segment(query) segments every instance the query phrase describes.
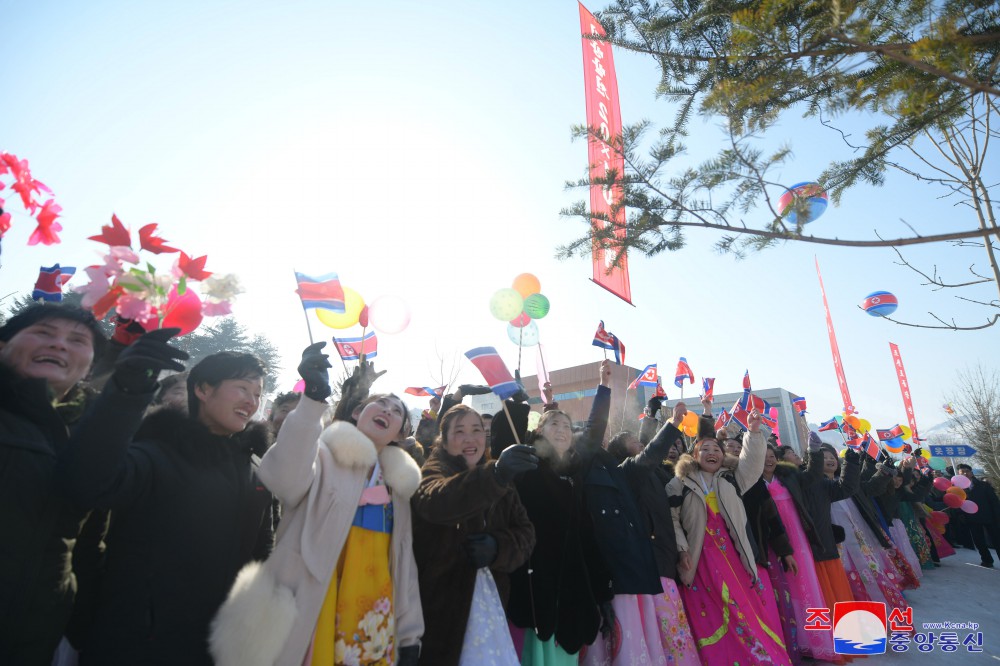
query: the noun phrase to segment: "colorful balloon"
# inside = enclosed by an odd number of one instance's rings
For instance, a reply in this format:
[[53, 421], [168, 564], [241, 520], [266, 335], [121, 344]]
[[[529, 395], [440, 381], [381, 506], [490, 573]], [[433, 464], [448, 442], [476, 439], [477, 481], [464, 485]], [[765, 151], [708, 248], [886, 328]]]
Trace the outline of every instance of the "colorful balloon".
[[966, 490], [972, 485], [972, 481], [967, 477], [963, 475], [956, 475], [951, 478], [951, 483], [955, 486], [961, 489]]
[[928, 462], [928, 464], [933, 470], [942, 471], [947, 467], [947, 463], [943, 459], [935, 457], [931, 457]]
[[943, 492], [948, 490], [952, 485], [951, 481], [944, 477], [938, 477], [933, 480], [933, 487], [938, 490]]
[[932, 511], [929, 518], [931, 521], [939, 525], [946, 525], [950, 521], [950, 517], [945, 513], [941, 511]]
[[951, 486], [946, 492], [946, 494], [952, 494], [959, 497], [963, 501], [967, 499], [967, 495], [964, 490], [955, 486]]
[[864, 419], [859, 419], [859, 423], [856, 427], [857, 431], [862, 435], [868, 433], [871, 429], [871, 424], [868, 420]]
[[338, 313], [331, 310], [320, 308], [315, 309], [316, 315], [320, 322], [331, 328], [338, 329], [345, 329], [359, 323], [361, 313], [365, 306], [363, 298], [354, 290], [345, 286], [343, 287], [345, 298], [345, 313]]
[[962, 506], [964, 500], [963, 500], [956, 495], [946, 492], [942, 499], [943, 503], [949, 508], [958, 508]]
[[977, 512], [979, 508], [977, 502], [970, 500], [965, 500], [960, 506], [962, 511], [969, 514], [973, 514]]
[[895, 312], [898, 306], [898, 301], [895, 295], [886, 291], [877, 291], [870, 294], [862, 301], [861, 306], [868, 314], [872, 316], [885, 317]]
[[693, 430], [696, 435], [698, 431], [699, 418], [698, 415], [693, 412], [687, 412], [684, 416], [681, 424]]
[[853, 415], [848, 415], [844, 417], [844, 422], [850, 425], [856, 429], [858, 428], [860, 421], [858, 417]]
[[524, 298], [525, 298], [540, 291], [540, 282], [537, 277], [529, 273], [522, 273], [515, 278], [512, 284], [512, 288], [518, 292]]
[[533, 320], [526, 325], [519, 328], [508, 324], [507, 331], [508, 338], [515, 344], [524, 347], [534, 346], [538, 344], [539, 340], [539, 332], [537, 326]]
[[301, 379], [294, 384], [292, 391], [295, 393], [304, 393], [305, 387], [305, 381]]
[[532, 318], [523, 312], [509, 322], [508, 321], [509, 325], [518, 328], [525, 326], [532, 321]]
[[540, 412], [532, 411], [528, 415], [528, 430], [531, 431], [535, 430], [538, 426], [541, 416]]
[[898, 454], [903, 452], [904, 444], [900, 437], [896, 437], [889, 440], [887, 440], [883, 443], [887, 451], [894, 454]]
[[523, 306], [523, 298], [519, 292], [512, 288], [505, 288], [497, 291], [492, 297], [489, 305], [491, 314], [498, 320], [506, 322], [516, 318], [521, 313]]
[[[806, 181], [796, 184], [789, 188], [778, 199], [777, 209], [779, 214], [793, 224], [805, 224], [815, 220], [824, 213], [828, 205], [829, 196], [819, 183]], [[800, 221], [799, 217], [800, 213], [804, 214]]]
[[369, 320], [372, 326], [380, 332], [388, 334], [395, 334], [404, 330], [410, 324], [411, 314], [409, 308], [401, 297], [394, 295], [384, 295], [377, 298], [367, 307]]
[[907, 440], [912, 438], [912, 431], [909, 427], [905, 425], [901, 425], [900, 428], [902, 432], [902, 439]]
[[550, 307], [550, 302], [548, 298], [542, 294], [535, 293], [525, 297], [523, 309], [524, 313], [534, 319], [540, 319], [544, 317], [548, 314]]

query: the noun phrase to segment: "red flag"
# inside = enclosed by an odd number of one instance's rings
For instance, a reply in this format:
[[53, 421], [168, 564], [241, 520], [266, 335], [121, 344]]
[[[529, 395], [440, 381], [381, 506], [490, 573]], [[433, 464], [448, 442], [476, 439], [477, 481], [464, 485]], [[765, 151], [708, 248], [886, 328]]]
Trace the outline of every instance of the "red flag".
[[682, 388], [685, 379], [688, 379], [690, 383], [694, 383], [693, 373], [685, 358], [680, 356], [675, 373], [675, 378], [674, 383], [678, 388]]
[[518, 392], [520, 388], [506, 367], [496, 350], [492, 347], [480, 347], [468, 351], [464, 354], [480, 371], [491, 390], [504, 400]]
[[654, 393], [654, 397], [666, 398], [668, 396], [662, 386], [660, 379], [658, 377], [657, 382], [656, 390]]
[[705, 377], [703, 380], [703, 394], [707, 399], [712, 400], [714, 397], [714, 386], [715, 378], [711, 378]]
[[730, 419], [729, 414], [724, 408], [716, 421], [714, 426], [716, 431], [725, 427]]
[[744, 376], [743, 381], [743, 391], [751, 391], [751, 384], [748, 369], [747, 369]]
[[915, 442], [919, 439], [911, 395], [908, 382], [898, 346], [894, 343], [889, 343], [898, 380], [908, 421], [909, 426], [912, 432], [912, 438]]
[[845, 413], [852, 414], [856, 411], [852, 403], [848, 388], [835, 333], [820, 270], [817, 259], [816, 258], [815, 263], [821, 289], [832, 355], [836, 374], [843, 400]]
[[[615, 237], [624, 240], [626, 235], [625, 222], [625, 208], [622, 203], [623, 189], [620, 184], [611, 186], [593, 181], [608, 178], [614, 173], [619, 183], [625, 172], [624, 157], [612, 147], [612, 142], [623, 133], [616, 76], [611, 45], [599, 39], [605, 36], [604, 28], [581, 3], [579, 7], [582, 38], [587, 126], [597, 130], [598, 136], [590, 135], [588, 142], [589, 171], [591, 182], [591, 213], [604, 215], [606, 219], [592, 218], [592, 224], [603, 229], [613, 224]], [[595, 243], [592, 251], [593, 281], [630, 304], [631, 298], [627, 256], [623, 255], [618, 265], [614, 266], [615, 250], [605, 250]]]

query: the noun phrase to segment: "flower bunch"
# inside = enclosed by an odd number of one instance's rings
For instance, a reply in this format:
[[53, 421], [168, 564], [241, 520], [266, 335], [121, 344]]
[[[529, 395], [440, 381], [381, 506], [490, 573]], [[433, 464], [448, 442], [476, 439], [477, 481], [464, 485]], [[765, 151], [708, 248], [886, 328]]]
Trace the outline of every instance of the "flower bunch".
[[[50, 245], [61, 242], [56, 232], [62, 231], [62, 227], [57, 218], [62, 210], [51, 197], [42, 204], [36, 196], [45, 193], [51, 195], [52, 191], [45, 185], [33, 177], [27, 160], [21, 160], [11, 153], [0, 152], [0, 177], [9, 176], [13, 178], [11, 189], [20, 196], [25, 209], [36, 219], [37, 226], [29, 238], [28, 245], [35, 245], [39, 243]], [[5, 200], [0, 196], [0, 238], [11, 228], [11, 214], [4, 211]], [[0, 191], [8, 186], [0, 179]]]
[[[91, 282], [75, 289], [83, 294], [82, 305], [92, 310], [96, 318], [104, 318], [112, 309], [123, 319], [134, 320], [147, 329], [171, 325], [181, 326], [183, 334], [197, 327], [203, 316], [220, 316], [231, 314], [231, 302], [242, 290], [235, 275], [215, 276], [205, 269], [207, 255], [194, 258], [178, 248], [169, 246], [164, 238], [157, 236], [157, 223], [145, 225], [138, 230], [139, 251], [133, 250], [131, 233], [114, 214], [110, 225], [102, 225], [101, 234], [88, 238], [110, 247], [101, 264], [84, 269]], [[154, 254], [178, 254], [169, 271], [158, 271], [151, 262], [140, 259], [141, 250]], [[195, 283], [201, 283], [201, 298], [192, 288]]]

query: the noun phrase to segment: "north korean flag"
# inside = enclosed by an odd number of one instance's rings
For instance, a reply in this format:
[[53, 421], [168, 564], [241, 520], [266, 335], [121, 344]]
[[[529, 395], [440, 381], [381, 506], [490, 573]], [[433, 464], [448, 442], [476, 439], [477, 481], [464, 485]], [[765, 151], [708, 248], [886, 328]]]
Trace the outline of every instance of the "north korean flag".
[[337, 273], [330, 273], [317, 277], [312, 277], [295, 271], [296, 278], [298, 285], [296, 291], [300, 297], [304, 309], [317, 308], [327, 309], [341, 314], [346, 311], [344, 291]]
[[41, 300], [53, 302], [61, 302], [63, 297], [62, 288], [71, 278], [75, 273], [76, 267], [61, 267], [58, 263], [51, 267], [40, 267], [38, 276], [32, 294], [32, 299], [36, 301]]
[[674, 384], [679, 388], [681, 388], [686, 378], [690, 383], [694, 383], [693, 373], [687, 362], [685, 357], [680, 357], [676, 368]]
[[639, 386], [650, 386], [655, 387], [659, 384], [659, 380], [657, 368], [657, 364], [654, 363], [646, 366], [646, 367], [627, 388], [631, 389], [635, 389]]
[[359, 360], [362, 353], [369, 359], [377, 356], [377, 346], [378, 342], [375, 332], [373, 331], [363, 337], [341, 338], [334, 337], [333, 340], [341, 357], [344, 361], [353, 360]]
[[504, 400], [518, 392], [520, 388], [506, 367], [496, 349], [492, 347], [478, 347], [464, 353], [470, 361], [478, 368], [486, 382], [494, 393]]

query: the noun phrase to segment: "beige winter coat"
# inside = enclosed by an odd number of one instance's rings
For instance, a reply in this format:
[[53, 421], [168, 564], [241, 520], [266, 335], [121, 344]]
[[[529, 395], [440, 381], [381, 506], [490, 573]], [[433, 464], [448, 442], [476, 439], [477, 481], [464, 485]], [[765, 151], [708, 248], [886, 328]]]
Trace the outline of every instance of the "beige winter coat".
[[[744, 436], [743, 445], [739, 458], [726, 454], [723, 466], [713, 475], [713, 482], [720, 510], [744, 567], [754, 581], [758, 577], [752, 546], [747, 533], [747, 520], [745, 510], [740, 494], [745, 492], [761, 478], [766, 450], [766, 440], [763, 434], [747, 432]], [[692, 583], [704, 543], [708, 511], [703, 489], [698, 479], [700, 466], [689, 454], [683, 454], [675, 466], [676, 475], [666, 486], [671, 502], [676, 539], [679, 552], [689, 552], [693, 566], [688, 570], [678, 569], [682, 583], [688, 586]], [[720, 478], [725, 474], [732, 475], [739, 489], [727, 480]], [[679, 506], [674, 506], [677, 497], [682, 498]], [[684, 492], [686, 487], [691, 492]]]
[[265, 563], [252, 563], [243, 569], [213, 623], [209, 646], [218, 666], [301, 666], [311, 642], [316, 622], [340, 554], [344, 546], [362, 493], [377, 459], [392, 497], [394, 519], [390, 558], [397, 647], [418, 645], [424, 629], [416, 568], [412, 551], [410, 498], [420, 483], [420, 471], [409, 455], [397, 446], [387, 446], [378, 454], [372, 441], [348, 422], [336, 422], [321, 433], [321, 417], [326, 405], [304, 397], [286, 419], [275, 444], [263, 457], [258, 476], [282, 503], [283, 511], [274, 551]]

